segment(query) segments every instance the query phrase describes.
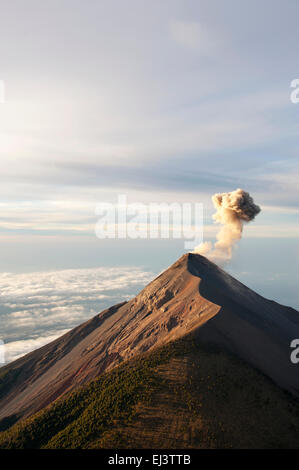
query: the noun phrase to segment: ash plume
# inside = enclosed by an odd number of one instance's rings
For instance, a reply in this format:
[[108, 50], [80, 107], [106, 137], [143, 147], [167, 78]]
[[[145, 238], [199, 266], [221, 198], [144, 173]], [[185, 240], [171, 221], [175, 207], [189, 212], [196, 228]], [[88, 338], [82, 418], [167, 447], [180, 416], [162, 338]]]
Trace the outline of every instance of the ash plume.
[[242, 189], [238, 189], [232, 192], [215, 194], [212, 198], [213, 203], [216, 209], [216, 213], [212, 216], [216, 223], [223, 224], [216, 236], [217, 241], [213, 244], [209, 242], [202, 243], [194, 249], [194, 253], [198, 253], [203, 255], [216, 262], [225, 262], [230, 260], [232, 256], [232, 249], [235, 243], [241, 238], [244, 224], [253, 220], [257, 214], [261, 211], [260, 207], [255, 204], [250, 194]]

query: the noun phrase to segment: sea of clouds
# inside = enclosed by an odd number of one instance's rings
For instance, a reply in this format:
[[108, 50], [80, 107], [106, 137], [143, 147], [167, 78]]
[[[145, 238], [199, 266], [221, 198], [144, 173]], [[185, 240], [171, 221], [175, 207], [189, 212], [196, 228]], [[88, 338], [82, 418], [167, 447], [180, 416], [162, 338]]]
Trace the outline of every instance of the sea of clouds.
[[46, 344], [79, 324], [92, 317], [102, 310], [114, 304], [133, 297], [140, 290], [154, 277], [153, 273], [137, 267], [106, 267], [104, 268], [73, 269], [45, 272], [37, 272], [21, 274], [5, 273], [0, 273], [0, 283], [1, 287], [0, 298], [0, 339], [5, 343], [5, 361], [10, 362], [25, 354]]

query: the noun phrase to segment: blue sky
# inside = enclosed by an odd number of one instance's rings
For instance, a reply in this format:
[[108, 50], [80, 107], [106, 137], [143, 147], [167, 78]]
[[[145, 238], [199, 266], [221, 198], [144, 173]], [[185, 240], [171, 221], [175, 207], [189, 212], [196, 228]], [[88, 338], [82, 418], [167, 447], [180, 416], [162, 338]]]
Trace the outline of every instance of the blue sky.
[[97, 240], [94, 233], [96, 204], [103, 201], [115, 202], [119, 194], [126, 194], [129, 202], [203, 202], [205, 210], [205, 239], [213, 238], [211, 195], [217, 192], [230, 191], [240, 187], [250, 192], [263, 210], [254, 223], [247, 227], [231, 264], [227, 269], [263, 294], [298, 307], [299, 301], [296, 285], [298, 263], [298, 181], [299, 171], [298, 152], [299, 106], [290, 102], [291, 80], [298, 78], [299, 6], [297, 0], [217, 0], [178, 1], [64, 0], [13, 0], [1, 4], [0, 55], [0, 79], [5, 81], [6, 99], [0, 106], [0, 156], [1, 160], [0, 189], [0, 271], [17, 273], [60, 269], [126, 265], [139, 266], [151, 272], [159, 272], [184, 252], [183, 241]]

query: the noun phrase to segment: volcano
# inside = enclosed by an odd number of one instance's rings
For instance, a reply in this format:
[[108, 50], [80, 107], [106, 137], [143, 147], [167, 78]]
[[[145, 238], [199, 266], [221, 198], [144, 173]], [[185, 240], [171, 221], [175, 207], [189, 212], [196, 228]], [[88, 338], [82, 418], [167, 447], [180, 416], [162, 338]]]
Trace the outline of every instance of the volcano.
[[[52, 441], [52, 447], [74, 446], [74, 441], [68, 437], [55, 441], [58, 434], [72, 435], [64, 429], [74, 425], [73, 420], [80, 420], [87, 409], [101, 407], [101, 418], [108, 413], [103, 407], [105, 393], [112, 387], [115, 396], [125, 396], [131, 411], [121, 412], [107, 419], [94, 437], [77, 446], [120, 446], [124, 436], [132, 436], [124, 442], [135, 447], [142, 444], [138, 436], [150, 447], [163, 444], [167, 447], [198, 446], [210, 447], [240, 445], [251, 447], [267, 438], [262, 425], [259, 433], [250, 420], [254, 411], [267, 428], [272, 427], [265, 446], [271, 446], [276, 439], [284, 439], [280, 446], [298, 445], [298, 413], [299, 378], [298, 367], [290, 361], [290, 342], [299, 336], [299, 315], [297, 311], [260, 296], [201, 255], [187, 253], [149, 284], [132, 300], [113, 306], [49, 344], [0, 369], [0, 430], [9, 430], [0, 434], [0, 446], [20, 442], [20, 434], [35, 422], [38, 431], [38, 423], [62, 407], [66, 419], [42, 441], [30, 441], [33, 447], [47, 446]], [[164, 437], [147, 429], [146, 413], [158, 413], [161, 426], [168, 430]], [[189, 426], [190, 439], [168, 422], [175, 419], [182, 406], [186, 406], [186, 417], [181, 419], [182, 429]], [[235, 429], [236, 412], [245, 417], [241, 433]], [[148, 394], [155, 397], [155, 404], [145, 410], [142, 400]], [[138, 418], [134, 425], [124, 424], [132, 410]], [[139, 384], [130, 375], [147, 377], [148, 385]], [[166, 391], [161, 392], [160, 383], [171, 384], [168, 400]], [[202, 412], [203, 389], [209, 412]], [[212, 376], [218, 385], [216, 390], [207, 386]], [[163, 375], [162, 383], [154, 381], [152, 373]], [[271, 411], [261, 417], [265, 402]], [[137, 388], [130, 398], [126, 395], [136, 383]], [[84, 433], [76, 421], [76, 436]], [[265, 397], [253, 403], [250, 394], [254, 396]], [[216, 407], [217, 397], [220, 389], [223, 393]], [[190, 389], [189, 398], [184, 395], [186, 387]], [[130, 376], [130, 384], [121, 382]], [[196, 433], [193, 428], [199, 418], [198, 427]], [[195, 409], [197, 419], [190, 417]], [[192, 402], [190, 411], [185, 403]], [[239, 403], [236, 409], [232, 399]], [[222, 424], [216, 424], [220, 415]], [[287, 428], [282, 438], [281, 430]], [[172, 390], [178, 390], [178, 395], [173, 394]]]

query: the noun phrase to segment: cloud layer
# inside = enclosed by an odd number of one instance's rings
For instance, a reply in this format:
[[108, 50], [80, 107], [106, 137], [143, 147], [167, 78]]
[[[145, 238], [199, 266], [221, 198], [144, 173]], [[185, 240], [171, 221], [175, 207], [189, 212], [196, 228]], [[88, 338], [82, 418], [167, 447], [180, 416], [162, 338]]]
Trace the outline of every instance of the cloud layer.
[[68, 330], [90, 318], [105, 308], [133, 296], [146, 284], [153, 278], [153, 274], [134, 267], [130, 268], [112, 268], [74, 269], [46, 272], [39, 272], [22, 274], [0, 273], [0, 283], [1, 287], [0, 302], [1, 340], [5, 342], [6, 363], [32, 350], [37, 348], [63, 334]]

